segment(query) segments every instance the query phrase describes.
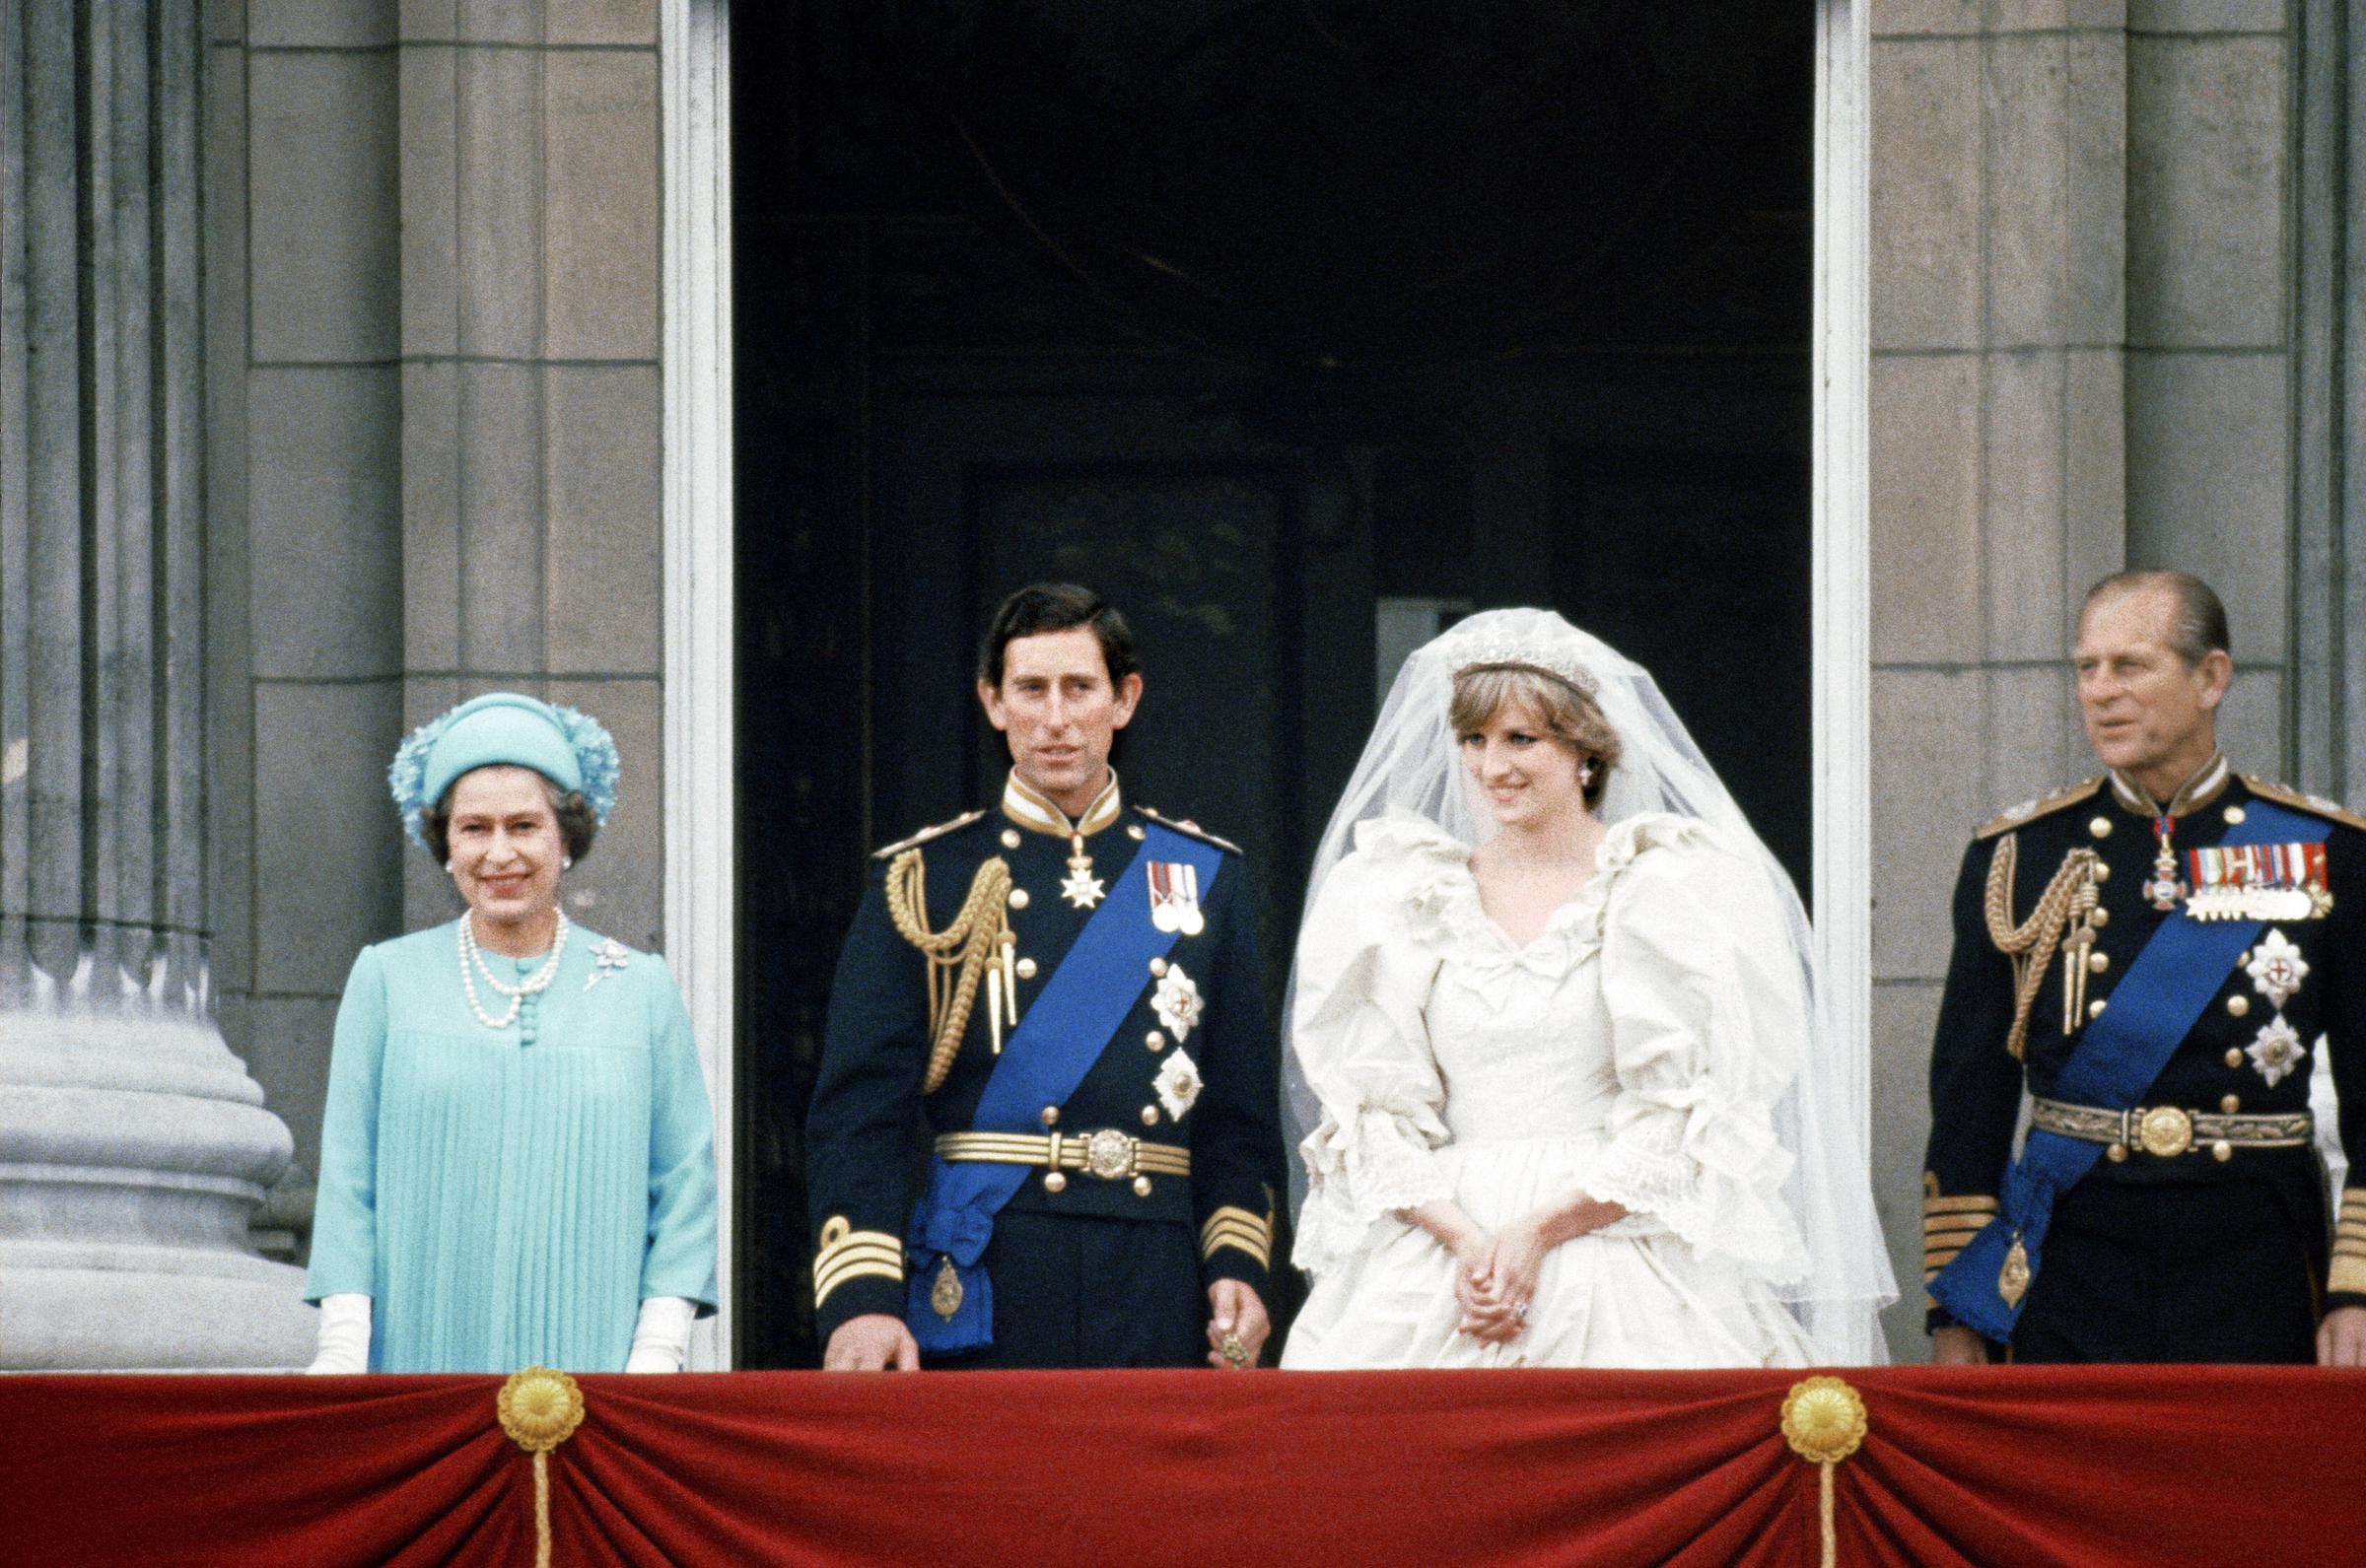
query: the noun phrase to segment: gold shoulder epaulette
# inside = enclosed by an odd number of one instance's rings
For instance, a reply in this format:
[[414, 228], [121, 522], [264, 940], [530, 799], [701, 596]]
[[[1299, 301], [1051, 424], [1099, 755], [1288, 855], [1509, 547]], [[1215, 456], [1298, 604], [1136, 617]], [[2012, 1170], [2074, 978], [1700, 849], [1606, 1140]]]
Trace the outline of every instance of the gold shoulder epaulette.
[[2012, 807], [1981, 827], [1974, 836], [1979, 840], [1989, 839], [2033, 820], [2089, 798], [2103, 786], [2104, 777], [2096, 776], [2053, 794]]
[[2277, 803], [2323, 817], [2351, 828], [2366, 829], [2366, 818], [2348, 810], [2333, 800], [2293, 789], [2285, 785], [2249, 775], [2243, 775], [2244, 781], [2255, 794]]
[[977, 808], [942, 823], [929, 827], [907, 838], [885, 846], [871, 852], [873, 858], [889, 858], [904, 851], [924, 844], [968, 825], [986, 814], [985, 808]]
[[1148, 806], [1138, 805], [1134, 808], [1144, 816], [1163, 826], [1210, 844], [1235, 854], [1244, 853], [1238, 846], [1202, 828], [1194, 822], [1169, 818]]

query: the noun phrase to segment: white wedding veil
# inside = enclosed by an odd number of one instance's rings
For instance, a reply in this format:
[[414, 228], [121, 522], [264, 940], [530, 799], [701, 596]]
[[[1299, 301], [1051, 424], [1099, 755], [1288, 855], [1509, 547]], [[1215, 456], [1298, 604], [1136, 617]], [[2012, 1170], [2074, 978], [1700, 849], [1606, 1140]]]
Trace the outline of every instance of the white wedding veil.
[[[1447, 715], [1454, 672], [1475, 663], [1520, 662], [1581, 676], [1623, 747], [1600, 810], [1608, 824], [1652, 811], [1698, 819], [1762, 869], [1766, 879], [1759, 951], [1774, 954], [1786, 940], [1805, 989], [1798, 1071], [1773, 1110], [1773, 1131], [1795, 1159], [1781, 1194], [1805, 1241], [1806, 1266], [1799, 1279], [1775, 1288], [1827, 1365], [1866, 1364], [1886, 1359], [1876, 1314], [1897, 1294], [1871, 1197], [1869, 1167], [1869, 1066], [1865, 1044], [1837, 1028], [1806, 913], [1788, 876], [1758, 837], [1646, 670], [1552, 611], [1523, 608], [1484, 612], [1467, 618], [1412, 654], [1397, 675], [1363, 752], [1322, 837], [1312, 865], [1304, 910], [1311, 919], [1329, 873], [1354, 850], [1356, 825], [1394, 811], [1416, 812], [1473, 848], [1494, 832], [1493, 815], [1473, 807]], [[1292, 1040], [1284, 1059], [1287, 1103], [1300, 1139], [1323, 1119]], [[1304, 1200], [1306, 1174], [1295, 1159], [1290, 1172], [1293, 1215]], [[1291, 1034], [1297, 987], [1295, 962], [1284, 1017], [1286, 1042]]]

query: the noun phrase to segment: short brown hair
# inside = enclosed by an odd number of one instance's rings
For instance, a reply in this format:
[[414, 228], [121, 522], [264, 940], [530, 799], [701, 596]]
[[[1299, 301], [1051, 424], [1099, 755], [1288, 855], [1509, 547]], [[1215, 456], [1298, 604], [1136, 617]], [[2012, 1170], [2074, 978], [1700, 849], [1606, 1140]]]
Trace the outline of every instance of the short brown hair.
[[[598, 822], [586, 796], [581, 791], [568, 791], [546, 778], [540, 778], [558, 825], [564, 853], [571, 859], [580, 861], [589, 853], [598, 829]], [[449, 830], [452, 794], [457, 784], [457, 779], [439, 801], [420, 812], [421, 833], [432, 855], [439, 863], [450, 860]]]
[[1516, 705], [1534, 716], [1548, 733], [1570, 746], [1593, 771], [1581, 790], [1587, 807], [1598, 808], [1623, 752], [1619, 738], [1591, 697], [1567, 679], [1536, 666], [1511, 661], [1475, 664], [1456, 672], [1448, 716], [1455, 735], [1466, 735], [1482, 729], [1505, 708]]
[[1099, 645], [1112, 688], [1120, 687], [1139, 667], [1132, 631], [1124, 616], [1092, 590], [1076, 584], [1043, 582], [1024, 587], [1008, 596], [996, 610], [979, 648], [978, 677], [988, 688], [1001, 688], [1007, 645], [1019, 638], [1053, 633], [1088, 625]]

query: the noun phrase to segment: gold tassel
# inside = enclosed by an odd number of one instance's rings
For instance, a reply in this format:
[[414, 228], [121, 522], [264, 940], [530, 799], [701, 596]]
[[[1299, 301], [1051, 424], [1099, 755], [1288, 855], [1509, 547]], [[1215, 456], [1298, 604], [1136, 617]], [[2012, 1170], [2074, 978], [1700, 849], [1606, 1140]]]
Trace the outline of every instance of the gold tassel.
[[1821, 1374], [1793, 1384], [1781, 1407], [1780, 1429], [1789, 1447], [1804, 1460], [1819, 1466], [1819, 1520], [1822, 1568], [1837, 1568], [1836, 1466], [1858, 1450], [1869, 1428], [1865, 1407], [1858, 1393], [1843, 1379]]
[[[1002, 857], [990, 857], [979, 866], [959, 912], [941, 932], [928, 928], [923, 852], [915, 847], [891, 859], [884, 886], [888, 914], [899, 934], [926, 955], [929, 965], [930, 1033], [933, 1043], [922, 1091], [931, 1094], [940, 1087], [957, 1053], [977, 998], [981, 976], [991, 974], [1004, 945], [1011, 873]], [[1007, 1013], [1015, 1020], [1014, 998], [1001, 1000], [989, 993], [990, 1015], [998, 1021]]]
[[548, 1453], [570, 1438], [584, 1419], [585, 1406], [580, 1388], [567, 1373], [536, 1365], [511, 1375], [497, 1396], [497, 1415], [504, 1432], [531, 1456], [534, 1481], [535, 1568], [551, 1568], [552, 1550], [549, 1509]]
[[1984, 920], [1992, 945], [2012, 959], [2015, 988], [2015, 1013], [2005, 1048], [2016, 1060], [2024, 1057], [2031, 1009], [2057, 948], [2065, 953], [2064, 1034], [2072, 1032], [2079, 1023], [2072, 1010], [2083, 1000], [2086, 954], [2095, 939], [2091, 917], [2098, 903], [2094, 874], [2100, 858], [2092, 849], [2073, 848], [2046, 886], [2028, 920], [2016, 926], [2011, 920], [2012, 894], [2017, 858], [2017, 835], [2008, 834], [1999, 841], [1992, 856], [1985, 887]]

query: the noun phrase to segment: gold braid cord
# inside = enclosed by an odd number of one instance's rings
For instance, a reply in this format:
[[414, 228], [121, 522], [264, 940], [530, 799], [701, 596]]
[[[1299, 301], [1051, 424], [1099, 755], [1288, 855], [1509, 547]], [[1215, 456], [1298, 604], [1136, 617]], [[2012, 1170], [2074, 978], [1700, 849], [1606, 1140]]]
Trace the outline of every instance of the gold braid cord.
[[1819, 1466], [1820, 1568], [1838, 1568], [1835, 1467], [1858, 1451], [1870, 1428], [1862, 1397], [1842, 1378], [1821, 1374], [1793, 1384], [1781, 1407], [1780, 1428], [1787, 1445], [1803, 1460]]
[[567, 1441], [585, 1419], [585, 1404], [580, 1388], [568, 1373], [536, 1365], [513, 1374], [503, 1385], [496, 1398], [497, 1416], [505, 1433], [531, 1456], [534, 1489], [535, 1568], [552, 1568], [552, 1540], [549, 1513], [548, 1455]]
[[[2015, 1011], [2006, 1049], [2016, 1060], [2024, 1057], [2030, 1013], [2049, 965], [2063, 943], [2065, 928], [2076, 922], [2071, 938], [2074, 961], [2083, 965], [2085, 947], [2095, 939], [2088, 920], [2097, 904], [2094, 871], [2100, 857], [2089, 848], [2072, 849], [2047, 885], [2028, 919], [2016, 926], [2011, 918], [2017, 857], [2017, 835], [2009, 834], [2000, 839], [1992, 856], [1985, 887], [1984, 916], [1992, 945], [2012, 959], [2015, 987]], [[2064, 1034], [2074, 1029], [2077, 1020], [2066, 1010]], [[2066, 1009], [2073, 982], [2065, 975]]]
[[972, 1011], [983, 972], [997, 957], [1008, 927], [1006, 910], [1012, 879], [1007, 863], [998, 855], [980, 864], [960, 910], [943, 931], [929, 929], [922, 850], [915, 848], [899, 854], [890, 862], [884, 884], [888, 915], [900, 935], [927, 956], [929, 967], [929, 1026], [932, 1048], [922, 1091], [933, 1094], [942, 1083], [958, 1051]]

